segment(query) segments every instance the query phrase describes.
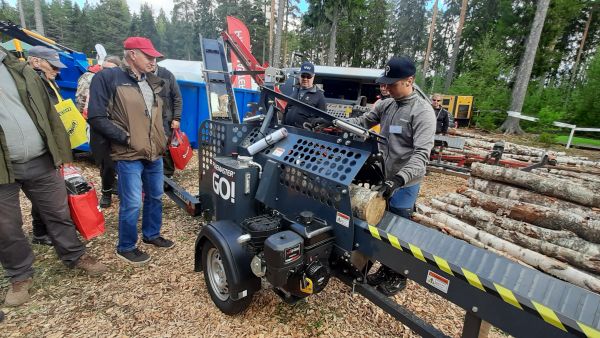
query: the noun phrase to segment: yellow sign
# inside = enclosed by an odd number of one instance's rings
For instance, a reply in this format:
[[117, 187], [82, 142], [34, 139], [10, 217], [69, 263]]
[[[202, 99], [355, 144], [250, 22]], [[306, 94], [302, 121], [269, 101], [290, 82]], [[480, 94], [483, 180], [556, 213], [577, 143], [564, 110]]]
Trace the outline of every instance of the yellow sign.
[[69, 136], [72, 149], [77, 147], [87, 142], [88, 143], [86, 125], [86, 121], [76, 107], [71, 99], [59, 101], [55, 106], [58, 113]]

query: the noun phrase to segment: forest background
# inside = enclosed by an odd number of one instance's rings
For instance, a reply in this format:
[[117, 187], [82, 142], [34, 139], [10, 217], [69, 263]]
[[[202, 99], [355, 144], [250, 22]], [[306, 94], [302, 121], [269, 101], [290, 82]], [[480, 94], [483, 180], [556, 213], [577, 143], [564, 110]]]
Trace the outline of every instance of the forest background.
[[[134, 10], [123, 0], [101, 0], [81, 6], [71, 0], [20, 0], [14, 7], [5, 0], [0, 0], [0, 20], [9, 20], [37, 30], [67, 46], [93, 57], [95, 43], [102, 43], [109, 53], [120, 54], [124, 37], [137, 35], [149, 37], [166, 58], [200, 60], [198, 34], [215, 39], [225, 27], [225, 16], [230, 15], [240, 18], [249, 27], [253, 54], [260, 60], [276, 66], [289, 66], [292, 53], [299, 52], [316, 64], [357, 67], [382, 68], [390, 55], [405, 55], [415, 60], [418, 66], [417, 81], [425, 91], [474, 96], [477, 109], [480, 113], [475, 122], [479, 127], [490, 130], [499, 127], [511, 105], [511, 88], [520, 75], [520, 66], [540, 1], [528, 0], [442, 0], [307, 0], [308, 9], [300, 12], [298, 0], [175, 0], [172, 12], [168, 14], [144, 4]], [[594, 101], [600, 98], [600, 17], [597, 0], [549, 0], [522, 110], [523, 114], [540, 117], [541, 123], [521, 122], [526, 131], [540, 133], [550, 142], [556, 139], [551, 134], [568, 133], [568, 130], [553, 130], [550, 123], [557, 120], [583, 127], [600, 127], [600, 105]], [[431, 32], [431, 43], [427, 66], [424, 65]], [[36, 7], [42, 21], [36, 23]], [[431, 26], [436, 7], [435, 26]]]

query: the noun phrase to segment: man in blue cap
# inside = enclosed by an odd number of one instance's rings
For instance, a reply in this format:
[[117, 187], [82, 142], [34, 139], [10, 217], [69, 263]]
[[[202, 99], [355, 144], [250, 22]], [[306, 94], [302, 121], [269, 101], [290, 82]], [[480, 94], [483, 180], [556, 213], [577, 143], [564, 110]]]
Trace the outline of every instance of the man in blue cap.
[[[305, 60], [300, 67], [300, 77], [299, 86], [294, 88], [291, 97], [303, 102], [309, 105], [325, 111], [327, 110], [324, 93], [314, 85], [315, 70], [313, 64]], [[293, 104], [288, 104], [286, 107], [283, 123], [292, 126], [300, 128], [312, 128], [312, 123], [315, 122], [318, 117]]]
[[[435, 115], [428, 99], [420, 94], [414, 87], [416, 69], [414, 63], [406, 57], [392, 57], [385, 66], [385, 73], [376, 81], [385, 86], [391, 97], [384, 100], [375, 106], [374, 110], [356, 118], [349, 119], [349, 122], [369, 128], [381, 124], [381, 134], [387, 138], [388, 143], [380, 146], [385, 160], [385, 174], [386, 180], [380, 188], [380, 194], [389, 200], [389, 210], [402, 217], [410, 218], [420, 189], [420, 183], [425, 174], [430, 152], [433, 146], [436, 127]], [[393, 295], [406, 287], [406, 277], [393, 271], [389, 268], [383, 265], [378, 271], [368, 277], [368, 282], [373, 285], [378, 285], [379, 290], [388, 295]]]

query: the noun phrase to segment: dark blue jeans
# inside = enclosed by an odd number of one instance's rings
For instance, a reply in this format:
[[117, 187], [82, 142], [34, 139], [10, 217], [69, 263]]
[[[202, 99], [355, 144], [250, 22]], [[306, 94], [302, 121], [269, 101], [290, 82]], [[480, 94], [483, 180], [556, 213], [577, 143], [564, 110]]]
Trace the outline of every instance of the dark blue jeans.
[[140, 209], [142, 206], [142, 191], [144, 191], [142, 223], [142, 230], [143, 238], [150, 240], [159, 237], [162, 223], [163, 167], [162, 157], [154, 161], [139, 160], [131, 161], [116, 161], [116, 169], [119, 176], [118, 185], [120, 202], [119, 219], [119, 241], [117, 247], [117, 251], [122, 252], [126, 252], [134, 250], [138, 239], [137, 224]]
[[410, 219], [410, 217], [413, 211], [420, 188], [420, 183], [412, 186], [407, 187], [403, 187], [395, 191], [391, 198], [390, 197], [389, 206], [390, 212], [397, 214], [399, 216]]

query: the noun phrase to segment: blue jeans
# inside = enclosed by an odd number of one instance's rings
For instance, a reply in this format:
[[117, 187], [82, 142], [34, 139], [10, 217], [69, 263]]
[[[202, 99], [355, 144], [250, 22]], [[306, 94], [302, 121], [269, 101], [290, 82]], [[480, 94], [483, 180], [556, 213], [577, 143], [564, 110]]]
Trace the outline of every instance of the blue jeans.
[[142, 205], [142, 191], [144, 191], [142, 225], [142, 229], [143, 239], [152, 240], [159, 237], [162, 223], [163, 167], [162, 157], [157, 160], [153, 161], [140, 160], [128, 161], [121, 160], [116, 162], [116, 169], [119, 177], [118, 184], [120, 202], [119, 219], [119, 239], [116, 251], [125, 252], [135, 250], [138, 238], [137, 227], [137, 221], [139, 217], [139, 212]]
[[412, 186], [399, 188], [400, 189], [396, 190], [390, 199], [389, 204], [391, 212], [405, 218], [410, 218], [419, 193], [420, 187], [420, 183]]

